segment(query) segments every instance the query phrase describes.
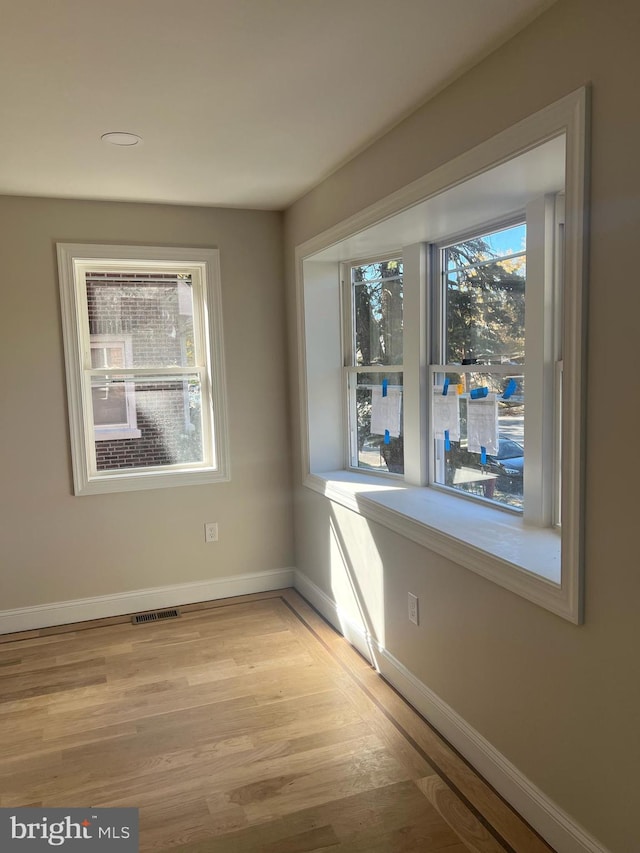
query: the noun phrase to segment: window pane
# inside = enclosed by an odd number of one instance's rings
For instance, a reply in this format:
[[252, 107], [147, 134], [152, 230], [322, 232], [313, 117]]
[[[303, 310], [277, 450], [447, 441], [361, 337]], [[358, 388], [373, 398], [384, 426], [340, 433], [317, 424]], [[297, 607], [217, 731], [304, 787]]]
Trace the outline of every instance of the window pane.
[[95, 368], [125, 367], [125, 341], [107, 343], [100, 339], [104, 336], [99, 336], [91, 341], [91, 366]]
[[[404, 473], [404, 452], [402, 399], [403, 373], [364, 373], [351, 376], [355, 383], [352, 389], [352, 416], [356, 422], [352, 427], [357, 444], [355, 455], [357, 459], [357, 467], [399, 474]], [[386, 379], [386, 393], [383, 383]]]
[[524, 224], [459, 243], [444, 250], [444, 280], [446, 311], [446, 336], [445, 359], [447, 363], [460, 363], [474, 359], [481, 363], [524, 363], [526, 253], [526, 226]]
[[[93, 413], [95, 434], [96, 463], [99, 471], [172, 465], [180, 463], [197, 463], [203, 461], [201, 388], [198, 376], [172, 377], [132, 377], [93, 377], [92, 384]], [[105, 401], [113, 401], [113, 417], [126, 415], [117, 425], [117, 435], [110, 439], [104, 427], [116, 426], [115, 421], [105, 421]], [[121, 430], [122, 425], [129, 429], [131, 437], [126, 437]]]
[[354, 365], [363, 366], [379, 364], [388, 365], [403, 364], [403, 343], [402, 339], [403, 319], [402, 262], [397, 260], [388, 260], [352, 268], [352, 279], [354, 306]]
[[[97, 350], [95, 356], [92, 351], [92, 367], [124, 366], [141, 367], [194, 366], [195, 360], [193, 322], [193, 300], [191, 276], [165, 273], [136, 273], [88, 272], [86, 278], [89, 330], [93, 349]], [[117, 347], [99, 347], [97, 342], [104, 338], [119, 339], [123, 348], [119, 356], [125, 362], [116, 363], [111, 360], [117, 355]]]
[[[459, 411], [459, 440], [455, 440], [454, 427], [450, 429], [448, 448], [446, 438], [434, 438], [435, 464], [435, 482], [463, 492], [491, 499], [501, 504], [518, 509], [523, 507], [524, 459], [524, 379], [523, 375], [504, 376], [476, 373], [448, 373], [449, 384], [448, 395], [463, 391], [458, 397]], [[470, 392], [476, 389], [487, 389], [488, 394], [497, 396], [497, 431], [494, 447], [482, 454], [481, 450], [475, 451], [470, 448], [470, 436], [478, 427], [469, 428], [469, 406], [478, 405], [475, 401], [469, 401]], [[441, 396], [444, 374], [436, 375], [436, 386], [433, 393]], [[506, 391], [508, 399], [501, 399]], [[436, 408], [434, 404], [434, 429]]]
[[121, 425], [128, 426], [126, 395], [124, 384], [118, 385], [108, 383], [92, 386], [92, 395], [94, 426], [110, 426]]

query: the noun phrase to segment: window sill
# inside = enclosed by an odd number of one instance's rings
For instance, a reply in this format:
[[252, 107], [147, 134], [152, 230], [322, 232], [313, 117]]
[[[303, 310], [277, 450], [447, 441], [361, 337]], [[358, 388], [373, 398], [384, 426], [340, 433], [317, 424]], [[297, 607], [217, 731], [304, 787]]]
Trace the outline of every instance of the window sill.
[[140, 438], [142, 434], [140, 429], [135, 428], [121, 428], [117, 429], [108, 429], [94, 430], [95, 441], [119, 440], [124, 439], [135, 439]]
[[209, 468], [187, 469], [177, 466], [172, 469], [167, 466], [160, 469], [124, 469], [117, 471], [106, 471], [74, 483], [75, 496], [135, 491], [171, 487], [178, 487], [227, 482], [231, 479], [227, 471]]
[[304, 482], [307, 487], [372, 521], [376, 522], [523, 597], [571, 621], [576, 621], [567, 600], [567, 592], [561, 582], [561, 536], [558, 530], [529, 527], [517, 516], [432, 489], [411, 486], [377, 477], [342, 470], [310, 474]]

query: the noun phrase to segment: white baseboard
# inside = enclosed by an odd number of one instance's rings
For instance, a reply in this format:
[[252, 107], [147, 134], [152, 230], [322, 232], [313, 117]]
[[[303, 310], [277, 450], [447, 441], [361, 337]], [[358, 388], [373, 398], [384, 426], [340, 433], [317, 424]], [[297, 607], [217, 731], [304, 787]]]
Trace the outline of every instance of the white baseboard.
[[286, 568], [161, 587], [150, 588], [82, 599], [78, 599], [9, 610], [0, 611], [0, 634], [4, 634], [78, 622], [204, 601], [213, 600], [289, 587], [293, 585], [294, 569]]
[[339, 608], [337, 604], [314, 583], [298, 570], [294, 570], [294, 588], [315, 608], [370, 662], [374, 663], [372, 651], [373, 640], [362, 624], [357, 624]]
[[314, 607], [364, 655], [375, 664], [379, 671], [469, 762], [558, 853], [609, 853], [603, 846], [558, 806], [453, 709], [416, 677], [399, 661], [373, 638], [362, 624], [358, 624], [315, 584], [299, 571], [294, 571], [294, 586]]

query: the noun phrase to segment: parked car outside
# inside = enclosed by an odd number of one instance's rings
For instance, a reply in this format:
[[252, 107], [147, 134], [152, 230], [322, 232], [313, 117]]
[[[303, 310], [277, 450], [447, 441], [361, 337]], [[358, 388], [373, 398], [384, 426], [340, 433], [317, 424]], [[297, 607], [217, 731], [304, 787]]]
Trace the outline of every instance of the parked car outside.
[[500, 476], [506, 476], [514, 480], [522, 480], [523, 476], [524, 456], [524, 447], [508, 437], [499, 436], [499, 441], [498, 452], [495, 456], [487, 456], [488, 470]]

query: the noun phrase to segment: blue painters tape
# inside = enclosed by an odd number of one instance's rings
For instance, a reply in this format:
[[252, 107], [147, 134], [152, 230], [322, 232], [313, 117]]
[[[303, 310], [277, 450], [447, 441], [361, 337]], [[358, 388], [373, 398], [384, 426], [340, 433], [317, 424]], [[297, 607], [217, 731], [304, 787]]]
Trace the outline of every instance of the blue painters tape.
[[388, 445], [389, 443], [390, 445], [390, 437], [389, 430], [387, 429], [384, 434], [384, 444]]
[[446, 452], [451, 450], [451, 446], [449, 430], [445, 430], [444, 432], [445, 448]]
[[505, 400], [512, 396], [512, 394], [516, 391], [517, 387], [517, 383], [515, 379], [510, 379], [503, 393], [502, 398]]
[[487, 397], [489, 392], [487, 387], [480, 387], [482, 388], [477, 388], [470, 391], [470, 399], [477, 399]]
[[382, 396], [385, 397], [388, 395], [388, 380], [385, 378], [382, 382]]
[[487, 454], [486, 447], [482, 446], [481, 447], [481, 464], [485, 465], [487, 462]]
[[450, 382], [451, 381], [447, 378], [444, 379], [442, 394], [443, 396], [447, 396]]

